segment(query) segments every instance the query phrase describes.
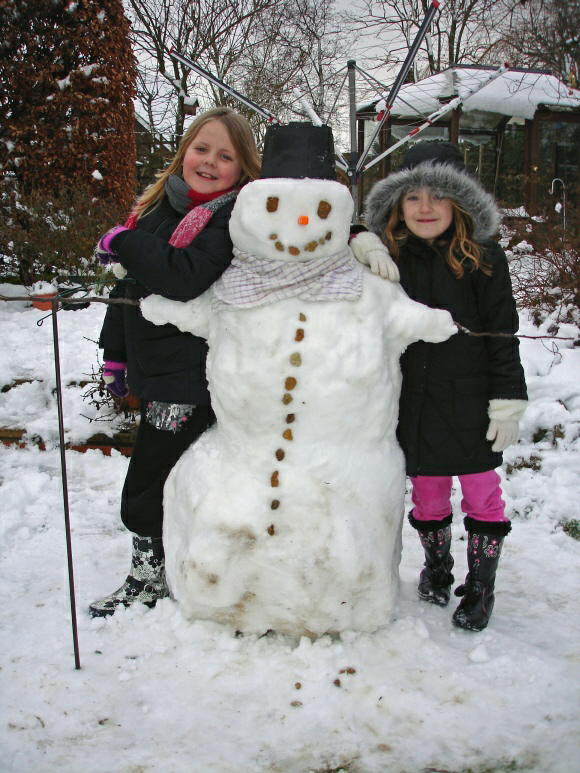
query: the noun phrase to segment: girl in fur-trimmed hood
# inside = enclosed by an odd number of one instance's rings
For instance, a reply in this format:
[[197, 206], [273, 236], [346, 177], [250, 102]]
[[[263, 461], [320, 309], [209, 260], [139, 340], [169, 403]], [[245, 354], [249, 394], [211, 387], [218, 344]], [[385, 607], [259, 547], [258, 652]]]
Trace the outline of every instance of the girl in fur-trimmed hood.
[[[410, 345], [401, 358], [403, 376], [398, 431], [412, 485], [413, 508], [408, 520], [418, 532], [425, 554], [425, 564], [419, 579], [418, 594], [422, 599], [445, 607], [453, 584], [451, 546], [451, 476], [458, 476], [463, 498], [464, 523], [468, 533], [468, 573], [465, 583], [455, 590], [462, 599], [452, 618], [456, 626], [477, 631], [486, 627], [493, 608], [495, 575], [503, 540], [510, 530], [496, 468], [502, 464], [502, 450], [517, 441], [519, 420], [525, 408], [527, 396], [517, 337], [474, 337], [461, 333], [440, 344], [420, 342]], [[518, 324], [506, 257], [500, 246], [491, 239], [501, 222], [495, 201], [466, 170], [459, 149], [449, 142], [427, 141], [416, 144], [408, 152], [400, 169], [373, 187], [366, 201], [366, 224], [386, 244], [397, 265], [402, 286], [412, 299], [450, 312], [455, 321], [473, 332], [516, 333]]]

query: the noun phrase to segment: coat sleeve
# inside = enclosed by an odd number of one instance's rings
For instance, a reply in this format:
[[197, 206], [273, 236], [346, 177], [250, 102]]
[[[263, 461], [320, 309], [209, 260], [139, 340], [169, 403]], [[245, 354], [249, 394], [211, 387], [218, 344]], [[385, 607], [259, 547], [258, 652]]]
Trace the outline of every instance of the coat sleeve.
[[[125, 338], [125, 331], [124, 308], [122, 304], [117, 305], [108, 305], [99, 339], [99, 347], [103, 349], [103, 359], [123, 362], [127, 362], [127, 356]], [[117, 282], [109, 294], [109, 298], [121, 298], [125, 297], [125, 286], [123, 282]]]
[[164, 238], [139, 229], [121, 232], [114, 240], [114, 247], [120, 261], [132, 277], [149, 291], [153, 293], [179, 300], [189, 300], [197, 297], [207, 290], [219, 277], [232, 261], [232, 243], [229, 235], [228, 226], [230, 209], [225, 212], [216, 213], [210, 222], [188, 247], [182, 248], [171, 247]]
[[[491, 276], [480, 275], [479, 311], [482, 322], [482, 331], [492, 333], [515, 334], [520, 327], [510, 279], [508, 262], [504, 252], [497, 243], [487, 243], [483, 259], [491, 268], [492, 272]], [[485, 338], [490, 364], [490, 399], [527, 399], [527, 393], [524, 373], [519, 354], [519, 339], [514, 335], [506, 337], [490, 336]]]

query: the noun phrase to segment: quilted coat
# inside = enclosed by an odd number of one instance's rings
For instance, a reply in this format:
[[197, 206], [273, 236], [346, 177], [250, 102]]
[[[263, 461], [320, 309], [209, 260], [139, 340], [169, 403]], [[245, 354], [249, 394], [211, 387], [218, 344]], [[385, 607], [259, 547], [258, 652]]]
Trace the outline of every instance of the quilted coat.
[[[400, 359], [403, 375], [397, 436], [405, 455], [408, 475], [456, 475], [482, 472], [502, 465], [502, 455], [491, 450], [491, 444], [485, 437], [489, 422], [487, 410], [490, 398], [527, 400], [526, 386], [517, 337], [471, 336], [460, 332], [443, 343], [433, 344], [420, 341], [408, 347]], [[369, 228], [382, 237], [388, 215], [404, 192], [426, 185], [443, 196], [456, 199], [471, 216], [482, 252], [482, 262], [491, 269], [491, 276], [478, 269], [472, 271], [467, 263], [462, 279], [455, 276], [444, 258], [445, 236], [431, 244], [410, 234], [403, 243], [398, 260], [402, 286], [411, 298], [428, 306], [448, 310], [455, 321], [475, 333], [515, 333], [519, 326], [506, 257], [500, 245], [489, 239], [500, 221], [493, 199], [465, 171], [449, 164], [435, 164], [428, 160], [411, 168], [399, 171], [373, 186], [366, 203], [366, 221]]]

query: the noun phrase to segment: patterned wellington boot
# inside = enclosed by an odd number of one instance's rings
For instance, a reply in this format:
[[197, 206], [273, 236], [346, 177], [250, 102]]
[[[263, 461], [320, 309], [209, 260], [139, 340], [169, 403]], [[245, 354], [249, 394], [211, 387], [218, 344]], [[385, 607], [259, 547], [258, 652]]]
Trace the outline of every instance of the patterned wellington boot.
[[452, 617], [454, 625], [461, 628], [474, 631], [481, 631], [487, 626], [494, 606], [494, 589], [496, 572], [504, 539], [511, 529], [511, 522], [481, 522], [468, 516], [463, 520], [468, 533], [467, 559], [468, 563], [468, 573], [464, 584], [455, 589], [455, 595], [463, 597]]
[[161, 538], [142, 537], [135, 534], [132, 539], [132, 559], [130, 572], [122, 586], [115, 592], [95, 602], [89, 606], [89, 612], [92, 617], [100, 617], [113, 615], [119, 606], [127, 607], [137, 602], [153, 608], [159, 599], [167, 597], [169, 593], [165, 578], [164, 552]]
[[455, 562], [450, 554], [451, 544], [451, 530], [452, 514], [441, 520], [420, 521], [414, 518], [411, 512], [408, 517], [410, 523], [418, 532], [425, 555], [424, 567], [420, 575], [417, 591], [418, 595], [422, 600], [442, 606], [446, 606], [450, 598], [451, 585], [454, 581], [454, 577], [451, 571]]

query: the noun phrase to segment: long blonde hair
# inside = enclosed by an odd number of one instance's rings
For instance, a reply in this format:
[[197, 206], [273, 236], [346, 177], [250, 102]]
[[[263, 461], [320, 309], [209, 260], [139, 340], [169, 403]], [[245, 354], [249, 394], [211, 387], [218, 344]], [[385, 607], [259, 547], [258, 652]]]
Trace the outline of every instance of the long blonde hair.
[[145, 190], [137, 200], [131, 213], [131, 217], [138, 218], [163, 198], [167, 178], [173, 174], [181, 174], [185, 153], [203, 126], [210, 121], [219, 120], [225, 127], [239, 159], [243, 171], [237, 184], [241, 185], [258, 177], [260, 170], [260, 162], [253, 133], [245, 117], [228, 107], [217, 107], [208, 110], [195, 119], [189, 127], [182, 138], [177, 151], [169, 165], [157, 175], [157, 179], [150, 185]]
[[[465, 263], [470, 264], [471, 271], [480, 270], [487, 275], [491, 275], [491, 269], [483, 262], [481, 248], [473, 238], [473, 222], [468, 212], [461, 207], [455, 200], [449, 199], [453, 212], [453, 230], [450, 238], [446, 239], [439, 238], [434, 241], [434, 245], [444, 253], [446, 261], [457, 278], [463, 277]], [[408, 239], [410, 233], [402, 218], [402, 195], [398, 203], [390, 212], [384, 229], [384, 239], [392, 255], [398, 260], [400, 256], [400, 249]]]

